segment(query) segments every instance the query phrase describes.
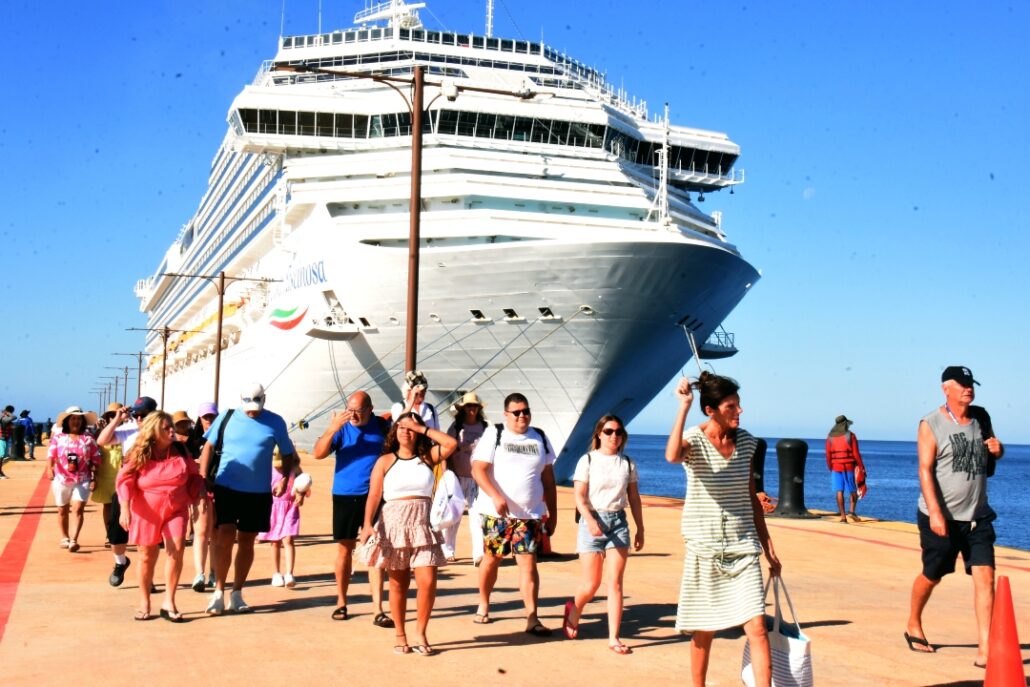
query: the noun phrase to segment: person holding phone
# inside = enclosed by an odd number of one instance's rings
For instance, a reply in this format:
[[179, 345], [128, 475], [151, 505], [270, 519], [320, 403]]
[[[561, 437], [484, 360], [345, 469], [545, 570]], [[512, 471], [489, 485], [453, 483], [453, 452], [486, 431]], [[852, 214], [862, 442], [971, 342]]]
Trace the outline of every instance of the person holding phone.
[[[96, 424], [97, 419], [94, 413], [87, 413], [77, 406], [72, 406], [59, 416], [56, 423], [62, 431], [51, 438], [48, 450], [47, 478], [52, 481], [52, 490], [57, 508], [61, 535], [60, 546], [74, 553], [80, 549], [78, 541], [84, 521], [85, 502], [96, 485], [95, 475], [100, 462], [100, 451], [94, 439], [86, 430], [89, 425]], [[69, 530], [70, 513], [74, 507], [75, 529]]]

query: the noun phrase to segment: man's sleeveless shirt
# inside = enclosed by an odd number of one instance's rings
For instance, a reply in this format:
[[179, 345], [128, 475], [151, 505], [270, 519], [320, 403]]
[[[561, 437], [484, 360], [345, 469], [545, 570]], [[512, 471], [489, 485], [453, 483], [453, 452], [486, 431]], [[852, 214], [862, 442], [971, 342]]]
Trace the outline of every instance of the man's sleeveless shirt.
[[[987, 499], [986, 471], [987, 467], [987, 451], [982, 438], [979, 423], [974, 419], [967, 425], [956, 424], [945, 414], [936, 409], [923, 418], [933, 433], [937, 446], [937, 459], [935, 473], [937, 496], [945, 518], [956, 521], [970, 521], [989, 515], [991, 511]], [[924, 498], [920, 493], [918, 509], [925, 514], [929, 514]]]

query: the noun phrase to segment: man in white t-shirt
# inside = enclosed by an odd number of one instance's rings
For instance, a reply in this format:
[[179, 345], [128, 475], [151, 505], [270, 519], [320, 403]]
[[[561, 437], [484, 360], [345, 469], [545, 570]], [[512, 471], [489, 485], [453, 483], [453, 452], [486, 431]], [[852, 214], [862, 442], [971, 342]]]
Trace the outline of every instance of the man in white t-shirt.
[[530, 426], [531, 413], [527, 399], [522, 394], [512, 393], [504, 401], [504, 427], [496, 432], [488, 427], [472, 455], [472, 473], [479, 487], [475, 510], [481, 514], [485, 553], [480, 565], [479, 584], [480, 599], [474, 622], [481, 624], [489, 623], [489, 602], [501, 561], [508, 554], [514, 554], [519, 571], [521, 592], [526, 610], [527, 633], [543, 637], [552, 632], [540, 622], [537, 613], [539, 578], [536, 563], [536, 553], [542, 542], [543, 530], [553, 536], [557, 522], [556, 488], [553, 467], [555, 456], [542, 432]]

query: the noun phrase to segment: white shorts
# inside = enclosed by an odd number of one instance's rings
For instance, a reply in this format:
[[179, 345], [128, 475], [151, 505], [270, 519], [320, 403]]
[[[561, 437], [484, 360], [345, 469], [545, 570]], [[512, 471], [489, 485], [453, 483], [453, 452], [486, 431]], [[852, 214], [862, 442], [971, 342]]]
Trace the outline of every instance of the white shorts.
[[90, 493], [89, 486], [89, 481], [85, 481], [70, 485], [64, 484], [59, 476], [55, 476], [52, 485], [52, 490], [55, 500], [56, 505], [59, 507], [67, 505], [72, 501], [86, 501], [89, 497]]

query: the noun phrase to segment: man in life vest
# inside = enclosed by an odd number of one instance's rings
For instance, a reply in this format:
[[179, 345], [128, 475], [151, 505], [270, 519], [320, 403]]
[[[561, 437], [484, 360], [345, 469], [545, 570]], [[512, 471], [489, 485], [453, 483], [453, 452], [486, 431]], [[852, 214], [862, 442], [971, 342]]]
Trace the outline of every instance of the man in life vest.
[[[831, 485], [836, 494], [840, 523], [847, 523], [849, 518], [857, 523], [856, 505], [858, 498], [858, 486], [856, 480], [856, 467], [865, 472], [856, 435], [848, 429], [854, 423], [843, 415], [838, 415], [826, 439], [825, 451], [827, 466], [831, 473]], [[850, 508], [846, 515], [844, 492], [849, 492]]]

